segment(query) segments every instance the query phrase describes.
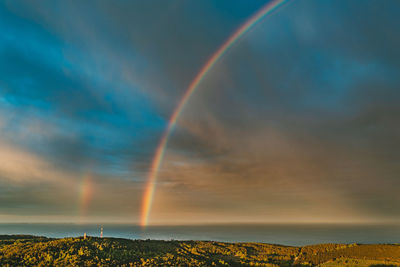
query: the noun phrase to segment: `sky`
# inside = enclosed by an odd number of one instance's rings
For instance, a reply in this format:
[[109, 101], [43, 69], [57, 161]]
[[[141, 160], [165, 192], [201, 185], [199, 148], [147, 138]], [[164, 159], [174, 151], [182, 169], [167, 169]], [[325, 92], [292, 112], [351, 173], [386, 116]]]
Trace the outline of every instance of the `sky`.
[[[400, 34], [400, 1], [289, 0], [250, 29], [211, 69], [186, 104], [169, 139], [159, 171], [149, 220], [150, 224], [252, 223], [289, 222], [400, 222], [400, 164]], [[190, 83], [209, 58], [232, 33], [269, 1], [257, 0], [185, 1], [181, 0], [127, 1], [21, 1], [0, 2], [0, 222], [103, 222], [138, 223], [147, 179], [154, 154], [171, 116]]]

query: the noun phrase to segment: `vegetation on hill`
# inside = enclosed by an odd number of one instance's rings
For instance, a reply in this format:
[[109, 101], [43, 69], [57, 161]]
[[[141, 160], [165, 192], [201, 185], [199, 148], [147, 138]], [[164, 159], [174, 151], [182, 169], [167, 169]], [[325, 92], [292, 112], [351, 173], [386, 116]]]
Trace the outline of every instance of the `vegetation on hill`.
[[258, 243], [229, 243], [206, 241], [167, 241], [145, 240], [132, 240], [112, 238], [71, 238], [55, 239], [40, 237], [17, 235], [19, 236], [0, 236], [0, 266], [400, 266], [400, 245], [364, 245], [352, 244], [348, 245], [332, 244], [325, 244], [300, 247], [296, 247]]

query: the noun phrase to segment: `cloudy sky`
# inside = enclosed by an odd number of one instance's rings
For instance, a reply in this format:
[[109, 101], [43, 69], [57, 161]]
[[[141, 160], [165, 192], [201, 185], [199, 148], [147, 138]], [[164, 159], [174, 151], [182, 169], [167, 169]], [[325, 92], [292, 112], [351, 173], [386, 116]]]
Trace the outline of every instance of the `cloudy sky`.
[[[153, 224], [174, 224], [224, 222], [365, 222], [400, 220], [400, 122], [400, 1], [291, 0], [266, 17], [229, 50], [207, 75], [185, 107], [169, 140], [159, 174], [150, 219]], [[190, 83], [204, 63], [237, 28], [268, 2], [263, 0], [145, 1], [3, 1], [0, 5], [0, 221], [137, 222], [140, 216], [143, 193], [152, 158], [171, 114]]]

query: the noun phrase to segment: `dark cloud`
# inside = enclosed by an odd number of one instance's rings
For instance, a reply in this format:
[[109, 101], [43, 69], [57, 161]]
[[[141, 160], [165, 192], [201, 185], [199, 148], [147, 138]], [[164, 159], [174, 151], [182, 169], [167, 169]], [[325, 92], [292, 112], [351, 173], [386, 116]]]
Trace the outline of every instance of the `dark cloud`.
[[[341, 209], [351, 209], [339, 216], [356, 220], [375, 215], [382, 219], [398, 218], [399, 200], [394, 189], [398, 183], [399, 131], [396, 121], [399, 114], [399, 94], [398, 51], [394, 48], [399, 41], [394, 32], [398, 25], [398, 19], [392, 11], [386, 16], [384, 10], [389, 7], [372, 1], [365, 5], [340, 1], [336, 2], [298, 2], [288, 6], [279, 16], [268, 18], [219, 63], [198, 90], [185, 111], [179, 123], [180, 128], [176, 131], [170, 143], [170, 160], [165, 161], [160, 178], [166, 183], [159, 186], [171, 195], [188, 190], [201, 193], [199, 197], [192, 196], [199, 204], [192, 208], [199, 211], [199, 217], [204, 216], [206, 207], [221, 205], [227, 214], [235, 214], [245, 209], [253, 210], [253, 215], [257, 217], [257, 210], [268, 209], [274, 214], [274, 218], [264, 216], [265, 220], [275, 219], [285, 213], [279, 211], [299, 207], [289, 213], [293, 215], [300, 214], [314, 218], [331, 220], [331, 214], [339, 214]], [[382, 51], [386, 45], [391, 45], [388, 50]], [[172, 200], [172, 206], [181, 206]], [[397, 4], [390, 7], [398, 10]], [[165, 202], [159, 206], [164, 208]]]

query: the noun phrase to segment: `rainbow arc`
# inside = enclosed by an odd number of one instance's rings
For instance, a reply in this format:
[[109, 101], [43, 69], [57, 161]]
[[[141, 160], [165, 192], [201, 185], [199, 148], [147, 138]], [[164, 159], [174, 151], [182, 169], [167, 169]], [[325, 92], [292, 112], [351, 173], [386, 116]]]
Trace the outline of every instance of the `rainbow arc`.
[[155, 152], [151, 165], [142, 201], [140, 224], [143, 228], [147, 226], [152, 205], [157, 178], [158, 173], [165, 151], [169, 137], [174, 128], [179, 117], [185, 105], [205, 76], [212, 68], [235, 43], [247, 32], [262, 19], [284, 3], [289, 0], [275, 0], [269, 2], [258, 11], [236, 30], [216, 51], [203, 66], [187, 88], [184, 94], [171, 116], [168, 125], [161, 138], [158, 146]]

